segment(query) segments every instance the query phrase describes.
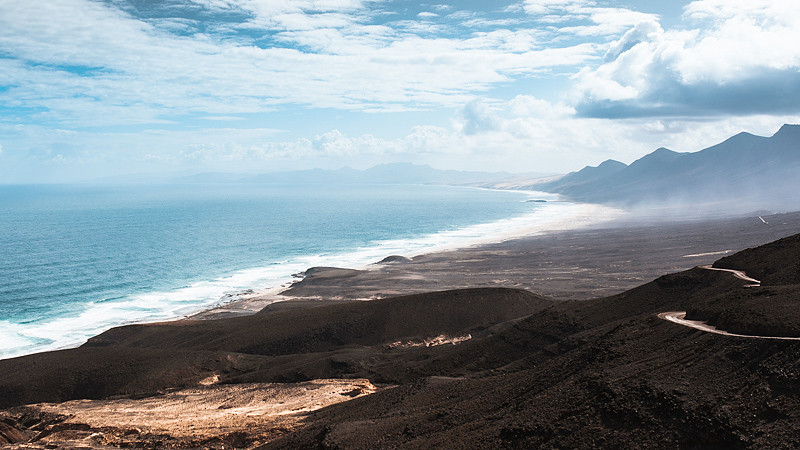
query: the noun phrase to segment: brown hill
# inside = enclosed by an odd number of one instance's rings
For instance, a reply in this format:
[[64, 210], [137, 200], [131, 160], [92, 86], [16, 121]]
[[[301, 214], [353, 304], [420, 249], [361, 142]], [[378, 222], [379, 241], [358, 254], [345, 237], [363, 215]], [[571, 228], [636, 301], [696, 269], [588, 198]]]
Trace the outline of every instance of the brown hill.
[[492, 356], [493, 371], [472, 372], [473, 376], [461, 379], [426, 378], [343, 405], [332, 406], [315, 413], [305, 429], [270, 443], [262, 448], [619, 448], [793, 448], [794, 437], [800, 430], [800, 381], [800, 344], [796, 342], [737, 338], [705, 333], [658, 319], [656, 312], [685, 309], [709, 297], [744, 291], [743, 282], [726, 273], [697, 269], [664, 277], [623, 294], [593, 301], [563, 303], [540, 311], [483, 340], [466, 343], [438, 358], [459, 360], [474, 354], [472, 362]]
[[[798, 322], [800, 308], [768, 308], [752, 299], [771, 298], [772, 305], [789, 305], [799, 289], [782, 270], [800, 261], [800, 239], [796, 236], [725, 258], [717, 264], [750, 263], [748, 270], [776, 277], [784, 285], [750, 288], [729, 273], [698, 268], [665, 276], [618, 295], [595, 300], [556, 302], [522, 291], [507, 289], [460, 290], [293, 310], [269, 311], [245, 318], [121, 327], [100, 335], [82, 348], [0, 361], [0, 396], [6, 406], [34, 401], [94, 398], [150, 392], [167, 387], [195, 385], [199, 380], [214, 374], [223, 383], [300, 380], [331, 377], [368, 378], [374, 383], [392, 383], [398, 386], [313, 412], [300, 429], [290, 430], [260, 448], [795, 448], [800, 425], [800, 342], [725, 336], [703, 332], [657, 318], [659, 312], [685, 310], [694, 315], [710, 314], [721, 325], [742, 325], [752, 332]], [[466, 338], [457, 345], [424, 345], [439, 336]], [[25, 424], [8, 418], [5, 425], [26, 432]]]
[[486, 289], [455, 290], [382, 299], [365, 302], [354, 302], [310, 308], [282, 311], [263, 311], [256, 315], [209, 321], [182, 321], [117, 327], [89, 340], [83, 347], [128, 347], [193, 350], [220, 350], [269, 356], [328, 351], [351, 345], [367, 346], [388, 344], [400, 340], [420, 340], [441, 335], [455, 335], [461, 333], [479, 333], [491, 326], [522, 316], [551, 305], [552, 301], [525, 291], [503, 288], [484, 288]]
[[794, 235], [751, 249], [734, 254], [723, 258], [714, 263], [714, 267], [741, 270], [761, 281], [763, 285], [773, 286], [777, 285], [800, 284], [800, 258], [797, 257], [800, 250], [800, 235]]
[[399, 378], [391, 373], [382, 373], [380, 360], [373, 364], [360, 364], [376, 354], [401, 355], [403, 350], [393, 351], [388, 345], [398, 342], [419, 342], [438, 337], [478, 336], [493, 326], [550, 306], [554, 302], [524, 291], [500, 288], [448, 291], [365, 302], [357, 302], [295, 310], [265, 311], [257, 315], [210, 321], [183, 321], [119, 327], [95, 337], [81, 348], [36, 354], [0, 361], [0, 407], [39, 402], [58, 402], [81, 398], [103, 398], [114, 395], [141, 395], [172, 387], [193, 385], [203, 378], [218, 374], [222, 382], [251, 381], [302, 381], [310, 379], [360, 375], [379, 381], [394, 381]]

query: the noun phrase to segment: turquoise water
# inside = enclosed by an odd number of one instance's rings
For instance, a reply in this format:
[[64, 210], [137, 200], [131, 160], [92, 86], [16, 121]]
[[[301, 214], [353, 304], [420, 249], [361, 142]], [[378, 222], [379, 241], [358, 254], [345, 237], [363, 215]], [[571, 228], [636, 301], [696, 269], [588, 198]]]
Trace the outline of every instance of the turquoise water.
[[123, 323], [170, 319], [217, 304], [223, 295], [247, 289], [261, 289], [283, 284], [295, 273], [317, 264], [356, 267], [377, 261], [391, 254], [411, 254], [460, 245], [502, 231], [505, 221], [534, 216], [555, 204], [524, 202], [531, 194], [440, 186], [199, 185], [71, 186], [0, 186], [0, 358], [78, 345], [99, 332]]

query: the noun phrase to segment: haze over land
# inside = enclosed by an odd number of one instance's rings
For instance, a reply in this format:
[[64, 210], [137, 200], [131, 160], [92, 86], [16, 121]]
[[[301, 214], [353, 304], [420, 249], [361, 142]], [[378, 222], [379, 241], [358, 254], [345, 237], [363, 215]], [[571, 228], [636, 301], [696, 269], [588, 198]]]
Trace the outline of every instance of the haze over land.
[[628, 165], [613, 159], [564, 175], [534, 173], [512, 174], [505, 172], [475, 172], [433, 169], [429, 166], [404, 163], [383, 164], [364, 170], [357, 170], [347, 167], [337, 170], [319, 169], [251, 175], [215, 172], [197, 174], [170, 179], [171, 183], [247, 183], [251, 184], [280, 183], [349, 184], [440, 184], [478, 186], [492, 188], [543, 191], [558, 194], [575, 201], [612, 204], [637, 210], [662, 211], [667, 208], [714, 214], [722, 212], [738, 213], [772, 209], [783, 210], [800, 210], [800, 178], [800, 125], [784, 124], [772, 137], [762, 137], [743, 132], [731, 137], [720, 143], [699, 151], [680, 153], [662, 147]]
[[62, 182], [133, 173], [224, 171], [256, 173], [312, 169], [367, 168], [381, 163], [406, 162], [456, 170], [566, 173], [611, 159], [628, 164], [660, 147], [686, 153], [708, 147], [742, 131], [769, 137], [784, 123], [800, 123], [800, 48], [800, 4], [788, 0], [716, 1], [509, 0], [502, 2], [417, 3], [357, 0], [332, 1], [178, 0], [167, 2], [73, 0], [35, 1], [0, 3], [0, 183]]

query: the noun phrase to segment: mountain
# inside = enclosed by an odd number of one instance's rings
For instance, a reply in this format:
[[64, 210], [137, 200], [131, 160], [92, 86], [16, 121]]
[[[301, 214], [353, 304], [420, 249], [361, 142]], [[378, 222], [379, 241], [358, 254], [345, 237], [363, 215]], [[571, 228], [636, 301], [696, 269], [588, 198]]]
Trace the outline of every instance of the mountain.
[[557, 180], [547, 183], [539, 184], [540, 188], [544, 190], [550, 190], [553, 192], [558, 192], [568, 186], [578, 186], [601, 179], [609, 177], [619, 172], [629, 166], [616, 160], [607, 160], [597, 166], [588, 166], [577, 172], [573, 172], [566, 175]]
[[[210, 172], [176, 178], [171, 182], [178, 183], [248, 183], [271, 184], [429, 184], [462, 185], [472, 184], [507, 178], [515, 175], [507, 172], [479, 172], [471, 171], [439, 170], [426, 165], [419, 165], [408, 163], [391, 163], [378, 165], [365, 170], [358, 170], [347, 167], [336, 170], [317, 169], [247, 175]], [[532, 173], [523, 175], [528, 179], [546, 176], [546, 174]]]
[[694, 153], [678, 153], [661, 147], [624, 168], [618, 164], [601, 177], [599, 169], [589, 167], [537, 188], [564, 195], [580, 201], [633, 205], [649, 203], [661, 204], [700, 203], [721, 203], [738, 204], [756, 207], [760, 205], [784, 206], [796, 206], [800, 204], [798, 193], [800, 184], [800, 125], [785, 125], [770, 138], [744, 133], [737, 134], [721, 143]]
[[[798, 336], [800, 332], [800, 286], [790, 269], [800, 265], [800, 235], [720, 259], [719, 265], [745, 263], [752, 272], [767, 274], [777, 265], [786, 273], [755, 288], [730, 273], [701, 267], [667, 275], [615, 296], [583, 301], [555, 301], [517, 289], [497, 288], [466, 289], [284, 310], [266, 309], [255, 315], [218, 320], [169, 322], [118, 327], [99, 335], [80, 348], [48, 352], [0, 361], [0, 407], [80, 399], [116, 401], [124, 415], [140, 400], [156, 399], [174, 392], [183, 399], [178, 414], [163, 412], [165, 423], [183, 417], [204, 397], [224, 395], [218, 414], [250, 414], [232, 407], [227, 396], [236, 385], [261, 403], [279, 401], [256, 383], [288, 383], [335, 378], [360, 379], [391, 387], [366, 396], [357, 390], [337, 394], [353, 400], [319, 409], [289, 427], [265, 413], [201, 442], [193, 436], [139, 430], [132, 425], [95, 426], [81, 417], [79, 408], [92, 402], [70, 402], [52, 414], [53, 405], [34, 405], [0, 410], [0, 445], [8, 442], [31, 448], [109, 448], [108, 442], [148, 448], [222, 448], [277, 449], [313, 448], [344, 449], [381, 448], [604, 448], [733, 449], [792, 448], [800, 429], [800, 345], [795, 341], [737, 337], [704, 332], [664, 319], [669, 311], [686, 311], [688, 320], [707, 320], [711, 325], [751, 336]], [[459, 345], [425, 345], [438, 336], [463, 337]], [[310, 403], [287, 412], [300, 415]], [[191, 394], [174, 389], [189, 386]]]

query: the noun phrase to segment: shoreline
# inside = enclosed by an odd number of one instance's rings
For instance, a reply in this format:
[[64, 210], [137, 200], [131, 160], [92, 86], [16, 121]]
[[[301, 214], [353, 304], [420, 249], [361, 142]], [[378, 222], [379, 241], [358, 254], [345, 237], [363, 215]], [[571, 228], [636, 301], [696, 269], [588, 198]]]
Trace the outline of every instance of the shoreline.
[[[459, 446], [506, 447], [520, 435], [505, 432], [525, 424], [527, 448], [554, 436], [539, 424], [559, 430], [553, 445], [590, 447], [598, 442], [623, 443], [649, 438], [655, 425], [664, 442], [713, 442], [706, 428], [685, 430], [684, 423], [702, 423], [710, 408], [740, 413], [722, 418], [721, 426], [737, 437], [779, 430], [750, 446], [773, 447], [797, 434], [792, 426], [797, 415], [791, 389], [764, 390], [765, 385], [790, 387], [797, 348], [698, 332], [657, 318], [662, 311], [683, 311], [698, 305], [732, 308], [732, 317], [754, 310], [768, 312], [755, 325], [781, 324], [792, 326], [798, 291], [796, 267], [800, 234], [740, 253], [743, 247], [800, 230], [800, 212], [702, 221], [629, 224], [560, 232], [474, 248], [390, 261], [367, 274], [351, 269], [316, 269], [293, 289], [335, 289], [341, 294], [363, 295], [369, 275], [382, 285], [417, 289], [461, 279], [476, 288], [317, 308], [268, 308], [267, 313], [237, 318], [125, 328], [102, 335], [83, 348], [4, 361], [5, 426], [19, 446], [105, 448], [111, 444], [197, 447], [278, 448], [407, 446], [436, 447], [447, 441]], [[499, 273], [542, 288], [589, 289], [593, 285], [616, 290], [614, 276], [634, 270], [639, 278], [670, 264], [685, 265], [735, 252], [731, 265], [743, 267], [768, 284], [764, 289], [744, 289], [741, 279], [699, 268], [670, 274], [658, 273], [659, 279], [618, 295], [591, 300], [562, 302], [521, 290], [479, 287]], [[571, 441], [577, 421], [604, 426], [577, 427], [588, 432]], [[762, 415], [764, 404], [779, 405], [778, 416]], [[605, 422], [610, 417], [626, 417], [624, 422]]]
[[[368, 263], [363, 257], [360, 264], [347, 264], [347, 256], [361, 252], [380, 249], [382, 242], [367, 248], [343, 253], [339, 264], [306, 267], [301, 274], [313, 268], [324, 267], [369, 272], [380, 271], [385, 264], [380, 264], [384, 259], [397, 256], [410, 260], [428, 255], [463, 251], [469, 249], [500, 244], [561, 231], [589, 229], [619, 220], [626, 212], [620, 209], [601, 205], [567, 201], [560, 198], [556, 200], [546, 200], [550, 204], [562, 204], [557, 207], [566, 209], [566, 214], [562, 211], [547, 211], [549, 217], [542, 218], [542, 210], [538, 209], [524, 215], [476, 225], [450, 231], [445, 231], [408, 240], [410, 243], [424, 241], [445, 234], [474, 234], [464, 239], [460, 239], [453, 242], [415, 249], [405, 252], [388, 251], [382, 254], [374, 254]], [[305, 280], [305, 276], [300, 278], [286, 279], [278, 285], [255, 291], [251, 289], [232, 294], [237, 299], [218, 304], [171, 320], [207, 320], [253, 314], [274, 303], [295, 299], [310, 300], [324, 300], [319, 296], [305, 297], [286, 294], [295, 286]], [[324, 299], [343, 300], [370, 300], [384, 296], [371, 296], [356, 299], [346, 298], [330, 293]], [[525, 193], [532, 197], [553, 196], [553, 194], [531, 191]], [[483, 232], [503, 224], [505, 229], [500, 232]]]
[[[59, 321], [57, 328], [66, 330], [57, 337], [47, 336], [53, 341], [44, 345], [30, 344], [5, 351], [1, 358], [5, 359], [46, 351], [59, 350], [78, 347], [88, 339], [110, 328], [133, 324], [152, 323], [190, 319], [253, 314], [272, 303], [287, 299], [279, 293], [289, 288], [297, 281], [293, 276], [313, 267], [326, 266], [352, 267], [364, 270], [372, 269], [377, 262], [388, 256], [400, 254], [410, 257], [484, 245], [556, 229], [582, 227], [610, 219], [620, 211], [605, 206], [564, 201], [558, 195], [532, 191], [510, 191], [517, 195], [509, 200], [525, 203], [532, 198], [549, 200], [543, 204], [533, 204], [524, 212], [497, 220], [451, 229], [442, 228], [437, 232], [410, 237], [372, 241], [362, 246], [328, 253], [297, 255], [284, 260], [279, 256], [272, 262], [267, 261], [263, 264], [192, 282], [178, 288], [136, 294], [148, 303], [158, 302], [162, 297], [168, 303], [158, 310], [135, 309], [135, 298], [122, 298], [120, 308], [133, 308], [137, 315], [116, 321], [106, 320], [101, 309], [92, 306], [71, 318], [54, 318]], [[7, 334], [18, 333], [21, 342], [30, 338], [27, 327], [19, 326], [9, 330]], [[36, 328], [37, 338], [40, 334], [39, 329], [50, 330], [52, 320], [41, 322]], [[99, 308], [116, 308], [118, 302], [96, 302]], [[452, 186], [472, 190], [496, 190], [470, 186]], [[71, 324], [76, 321], [85, 321], [91, 319], [91, 323]], [[223, 292], [220, 286], [231, 286]]]
[[198, 312], [189, 319], [213, 319], [253, 313], [277, 301], [334, 299], [340, 301], [354, 301], [469, 287], [508, 287], [526, 290], [560, 300], [583, 300], [616, 294], [643, 284], [663, 275], [710, 263], [722, 256], [793, 234], [800, 230], [800, 212], [769, 215], [755, 214], [740, 217], [700, 220], [696, 218], [663, 222], [637, 220], [628, 216], [579, 228], [549, 231], [481, 245], [425, 253], [391, 262], [358, 268], [321, 268], [279, 292], [255, 293], [239, 301]]
[[[757, 220], [759, 226], [776, 225], [775, 220], [761, 213], [739, 218], [699, 219], [691, 214], [682, 217], [670, 216], [665, 223], [616, 208], [594, 204], [548, 201], [557, 207], [543, 210], [551, 216], [542, 219], [541, 209], [515, 217], [412, 239], [378, 242], [374, 245], [339, 254], [301, 257], [291, 263], [294, 268], [287, 271], [287, 276], [266, 289], [244, 289], [224, 295], [206, 306], [170, 317], [116, 324], [111, 327], [133, 324], [216, 319], [254, 314], [272, 304], [294, 299], [343, 301], [366, 300], [408, 294], [469, 287], [507, 287], [523, 289], [557, 299], [589, 299], [617, 293], [635, 287], [663, 274], [713, 262], [708, 253], [737, 251], [743, 248], [762, 244], [797, 231], [800, 227], [770, 234], [763, 238], [755, 236], [740, 241], [742, 245], [723, 248], [716, 246], [705, 247], [680, 254], [668, 254], [648, 240], [658, 239], [658, 234], [648, 233], [649, 228], [677, 229], [702, 224]], [[614, 249], [597, 242], [603, 234], [617, 235], [608, 242], [628, 242], [622, 246], [645, 246], [660, 251], [658, 258], [616, 258], [604, 269], [586, 258], [581, 248], [613, 256]], [[312, 262], [338, 260], [343, 263], [323, 264], [321, 266], [354, 267], [355, 275], [348, 280], [341, 277], [332, 277], [296, 280], [288, 272], [304, 271], [321, 265]], [[404, 254], [410, 261], [401, 263], [377, 264], [383, 259], [396, 254], [396, 243], [410, 243], [417, 247]], [[85, 339], [74, 343], [2, 357], [6, 359], [40, 352], [80, 347]], [[731, 234], [705, 230], [702, 238], [693, 242], [708, 243]], [[630, 243], [630, 236], [619, 236], [620, 230], [634, 230], [647, 238]], [[533, 264], [519, 256], [532, 251], [544, 260]], [[559, 246], [564, 239], [582, 241], [581, 245]], [[451, 241], [443, 244], [434, 242], [449, 232]], [[530, 198], [541, 197], [537, 191], [523, 192]], [[560, 248], [560, 254], [548, 254], [546, 248]], [[355, 256], [361, 258], [360, 263], [349, 264]], [[383, 246], [385, 242], [395, 246]]]

